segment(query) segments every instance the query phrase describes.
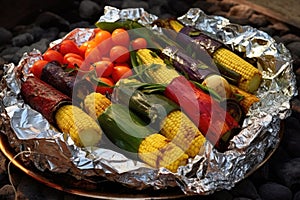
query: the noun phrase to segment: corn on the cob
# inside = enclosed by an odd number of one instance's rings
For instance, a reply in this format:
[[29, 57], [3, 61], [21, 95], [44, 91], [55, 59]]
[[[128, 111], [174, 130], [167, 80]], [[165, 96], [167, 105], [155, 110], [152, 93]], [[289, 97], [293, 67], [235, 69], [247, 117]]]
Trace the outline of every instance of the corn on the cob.
[[128, 156], [132, 156], [136, 158], [136, 156], [141, 160], [147, 164], [155, 168], [164, 167], [175, 173], [178, 167], [186, 164], [188, 159], [188, 155], [180, 148], [171, 141], [162, 135], [155, 132], [155, 130], [148, 126], [135, 114], [130, 111], [126, 106], [120, 104], [116, 104], [112, 103], [98, 118], [99, 123], [107, 137], [116, 145], [127, 153]]
[[187, 163], [188, 155], [184, 153], [181, 149], [165, 137], [159, 134], [155, 133], [145, 138], [141, 143], [138, 150], [139, 156], [142, 160], [151, 166], [157, 168], [164, 167], [168, 169], [173, 172], [176, 172], [179, 166], [183, 166]]
[[252, 65], [231, 51], [227, 49], [223, 48], [220, 48], [213, 53], [213, 58], [214, 62], [218, 65], [221, 65], [240, 74], [241, 78], [238, 82], [238, 87], [241, 89], [251, 93], [255, 92], [258, 88], [260, 84], [262, 79], [262, 75], [260, 71]]
[[100, 94], [102, 93], [93, 92], [85, 97], [84, 102], [84, 108], [87, 113], [94, 119], [97, 119], [98, 116], [102, 114], [107, 107], [111, 105], [111, 101], [104, 95]]
[[231, 90], [233, 94], [235, 94], [243, 96], [243, 98], [239, 103], [241, 106], [245, 114], [246, 113], [247, 113], [249, 109], [254, 103], [259, 101], [259, 98], [256, 96], [252, 94], [246, 92], [235, 86], [231, 85]]
[[82, 147], [89, 146], [93, 146], [97, 144], [100, 140], [102, 136], [102, 131], [99, 125], [88, 115], [82, 110], [78, 107], [71, 105], [65, 105], [58, 109], [58, 110], [55, 115], [55, 120], [58, 127], [63, 133], [68, 133], [76, 145]]
[[174, 143], [182, 149], [191, 157], [193, 157], [197, 155], [200, 151], [200, 150], [203, 146], [206, 140], [199, 130], [195, 125], [184, 113], [179, 110], [175, 110], [168, 114], [164, 120], [162, 121], [161, 128], [161, 134], [172, 141]]
[[[141, 63], [147, 67], [150, 67], [148, 71], [147, 69], [146, 71], [150, 76], [154, 83], [165, 84], [169, 84], [172, 80], [180, 75], [175, 69], [168, 67], [160, 57], [152, 51], [148, 49], [139, 49], [137, 52], [138, 59], [139, 59]], [[153, 65], [158, 65], [158, 67], [151, 67]]]

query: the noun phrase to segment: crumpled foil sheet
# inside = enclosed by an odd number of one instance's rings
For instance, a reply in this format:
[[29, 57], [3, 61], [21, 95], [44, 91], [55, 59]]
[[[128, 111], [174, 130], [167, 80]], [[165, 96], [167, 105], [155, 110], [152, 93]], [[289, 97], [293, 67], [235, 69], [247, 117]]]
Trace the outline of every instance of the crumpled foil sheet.
[[[12, 64], [5, 66], [5, 75], [1, 83], [1, 121], [7, 127], [1, 127], [1, 133], [8, 136], [10, 145], [17, 151], [26, 151], [22, 158], [24, 162], [32, 162], [39, 170], [60, 173], [68, 173], [80, 180], [98, 177], [105, 178], [136, 189], [144, 189], [150, 187], [157, 189], [179, 186], [185, 194], [209, 194], [219, 190], [232, 188], [236, 183], [244, 178], [261, 164], [269, 153], [276, 149], [280, 140], [281, 121], [291, 114], [289, 100], [297, 93], [295, 76], [292, 69], [292, 61], [290, 53], [282, 44], [278, 44], [269, 36], [265, 33], [249, 26], [243, 26], [232, 24], [225, 18], [218, 16], [208, 16], [201, 10], [197, 8], [191, 8], [186, 14], [178, 18], [183, 24], [193, 26], [228, 45], [233, 49], [244, 53], [247, 58], [255, 60], [263, 72], [263, 81], [257, 94], [261, 101], [252, 106], [244, 121], [242, 131], [231, 140], [229, 150], [224, 153], [217, 152], [209, 143], [205, 143], [205, 154], [189, 160], [188, 164], [179, 168], [177, 173], [172, 173], [165, 169], [153, 169], [144, 164], [130, 159], [112, 150], [104, 148], [85, 149], [76, 147], [71, 139], [58, 132], [38, 113], [25, 104], [20, 97], [20, 82], [17, 71], [21, 68], [25, 78], [29, 68], [36, 60], [41, 59], [41, 53], [37, 50], [25, 53], [17, 67]], [[130, 19], [135, 20], [148, 27], [158, 17], [148, 13], [143, 8], [132, 8], [121, 10], [107, 5], [104, 15], [100, 17], [99, 21], [113, 22], [122, 19]], [[72, 38], [81, 43], [89, 39], [93, 34], [90, 29], [75, 29], [64, 38]], [[54, 48], [62, 39], [50, 43], [50, 47]], [[10, 125], [12, 129], [6, 128]]]

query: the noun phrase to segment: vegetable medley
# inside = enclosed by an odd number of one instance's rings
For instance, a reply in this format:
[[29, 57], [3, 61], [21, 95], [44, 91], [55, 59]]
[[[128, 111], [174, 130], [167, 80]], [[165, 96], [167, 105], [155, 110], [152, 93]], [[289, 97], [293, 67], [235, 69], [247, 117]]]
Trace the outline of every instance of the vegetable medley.
[[91, 38], [79, 45], [72, 39], [64, 39], [54, 48], [50, 48], [42, 54], [42, 59], [37, 61], [31, 66], [30, 71], [33, 75], [23, 82], [21, 92], [25, 102], [44, 115], [46, 119], [62, 132], [70, 137], [78, 147], [101, 146], [103, 134], [123, 153], [130, 158], [144, 162], [152, 167], [157, 168], [163, 167], [173, 172], [177, 171], [178, 167], [186, 164], [190, 158], [203, 154], [205, 144], [210, 143], [218, 150], [222, 152], [227, 150], [230, 139], [239, 132], [243, 120], [251, 106], [260, 100], [254, 95], [262, 80], [262, 74], [257, 68], [218, 41], [191, 27], [184, 26], [176, 20], [169, 19], [156, 21], [152, 24], [163, 28], [162, 33], [158, 34], [134, 21], [98, 22]]

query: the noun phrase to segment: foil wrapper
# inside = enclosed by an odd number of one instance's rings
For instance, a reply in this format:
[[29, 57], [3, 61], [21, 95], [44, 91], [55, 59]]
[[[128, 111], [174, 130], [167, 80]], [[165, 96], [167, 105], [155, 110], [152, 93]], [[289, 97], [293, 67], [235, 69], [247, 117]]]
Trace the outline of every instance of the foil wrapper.
[[[37, 49], [32, 52], [25, 53], [18, 65], [10, 64], [5, 66], [5, 74], [1, 82], [1, 109], [2, 121], [1, 134], [6, 134], [10, 144], [17, 152], [24, 151], [22, 159], [25, 163], [32, 162], [38, 170], [59, 173], [68, 173], [79, 180], [84, 179], [104, 178], [137, 189], [143, 189], [151, 187], [157, 189], [179, 186], [185, 194], [210, 194], [218, 190], [231, 188], [237, 183], [258, 168], [271, 151], [277, 148], [280, 140], [281, 121], [290, 115], [290, 99], [297, 93], [295, 76], [292, 69], [292, 60], [290, 54], [283, 44], [278, 44], [267, 34], [249, 26], [242, 26], [230, 23], [228, 19], [218, 16], [208, 16], [201, 10], [197, 8], [191, 8], [186, 14], [178, 18], [183, 24], [193, 26], [229, 46], [234, 50], [244, 53], [246, 58], [256, 62], [263, 72], [263, 81], [257, 93], [260, 101], [252, 106], [244, 121], [242, 129], [230, 142], [229, 150], [223, 153], [218, 152], [210, 143], [205, 143], [205, 153], [189, 160], [188, 164], [179, 168], [175, 174], [163, 168], [155, 170], [143, 163], [132, 160], [108, 148], [102, 147], [90, 149], [77, 147], [70, 138], [64, 136], [50, 125], [41, 114], [31, 109], [20, 97], [20, 81], [18, 71], [22, 72], [25, 79], [31, 65], [37, 60], [42, 59], [41, 54]], [[143, 8], [131, 8], [122, 10], [107, 6], [104, 15], [100, 17], [99, 21], [114, 22], [120, 19], [129, 19], [136, 20], [147, 27], [159, 32], [158, 27], [151, 27], [151, 23], [159, 17], [148, 13]], [[64, 38], [73, 38], [79, 45], [93, 36], [93, 31], [89, 29], [75, 29], [63, 38], [50, 43], [50, 48], [55, 48]]]

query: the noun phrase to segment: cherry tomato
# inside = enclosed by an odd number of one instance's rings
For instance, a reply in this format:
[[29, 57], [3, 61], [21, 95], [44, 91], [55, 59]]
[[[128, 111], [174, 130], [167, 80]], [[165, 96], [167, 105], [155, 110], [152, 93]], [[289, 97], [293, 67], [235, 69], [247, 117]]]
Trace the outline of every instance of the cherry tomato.
[[39, 60], [35, 62], [34, 63], [30, 69], [30, 70], [34, 75], [35, 76], [38, 78], [42, 77], [41, 76], [42, 70], [44, 67], [48, 62], [49, 61], [43, 60]]
[[84, 59], [79, 55], [74, 53], [69, 53], [65, 54], [63, 58], [63, 62], [61, 63], [66, 64], [68, 63], [67, 58], [71, 57], [76, 58], [82, 60]]
[[80, 55], [81, 53], [81, 52], [79, 48], [76, 43], [72, 40], [66, 39], [68, 40], [63, 40], [60, 45], [59, 52], [60, 50], [60, 53], [64, 55], [68, 53], [74, 53]]
[[106, 61], [110, 61], [110, 58], [105, 56], [104, 57], [103, 56], [101, 60]]
[[60, 63], [61, 65], [63, 62], [63, 57], [61, 53], [55, 50], [49, 49], [43, 54], [43, 59], [50, 62], [51, 61], [56, 61]]
[[88, 41], [88, 42], [84, 57], [87, 58], [88, 56], [97, 45], [96, 41], [95, 40], [92, 40]]
[[115, 45], [122, 45], [126, 47], [128, 47], [130, 42], [130, 38], [128, 33], [125, 29], [121, 28], [119, 28], [115, 29], [112, 33], [112, 40]]
[[114, 67], [114, 64], [112, 62], [108, 61], [100, 61], [93, 63], [91, 67], [93, 69], [95, 69], [98, 77], [107, 77], [111, 75]]
[[117, 46], [113, 46], [110, 51], [110, 59], [112, 62], [123, 63], [128, 61], [130, 57], [130, 54], [128, 48], [125, 47], [120, 45], [115, 45]]
[[106, 40], [110, 40], [111, 38], [111, 33], [107, 31], [103, 30], [102, 30], [98, 32], [97, 32], [94, 39], [98, 44]]
[[[113, 91], [113, 88], [111, 87], [104, 86], [98, 85], [96, 88], [96, 92], [103, 94], [110, 93], [110, 95]], [[110, 86], [114, 86], [114, 82], [111, 78], [105, 77], [101, 77], [100, 76], [99, 81], [104, 83]]]
[[131, 45], [134, 50], [143, 49], [143, 48], [147, 48], [147, 43], [146, 39], [142, 38], [138, 38], [134, 39], [132, 42], [131, 40]]
[[120, 66], [116, 65], [113, 70], [112, 74], [112, 78], [114, 81], [115, 82], [119, 81], [122, 78], [126, 78], [132, 75], [133, 74], [131, 68], [130, 68], [126, 66], [122, 66], [122, 65]]
[[87, 49], [89, 42], [90, 41], [88, 41], [84, 42], [84, 43], [80, 45], [79, 49], [81, 53], [80, 55], [85, 55], [85, 53]]
[[65, 68], [72, 69], [80, 68], [83, 62], [83, 60], [75, 57], [68, 57], [67, 59], [66, 57], [67, 67]]
[[95, 28], [94, 31], [95, 34], [99, 32], [100, 31], [102, 30], [99, 28]]
[[99, 49], [98, 50], [99, 53], [100, 51], [101, 56], [104, 56], [108, 54], [112, 47], [112, 43], [110, 39], [106, 39], [108, 40], [105, 40], [98, 44], [95, 48]]

